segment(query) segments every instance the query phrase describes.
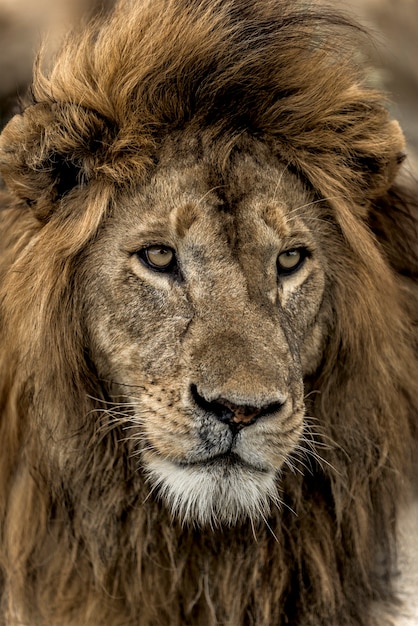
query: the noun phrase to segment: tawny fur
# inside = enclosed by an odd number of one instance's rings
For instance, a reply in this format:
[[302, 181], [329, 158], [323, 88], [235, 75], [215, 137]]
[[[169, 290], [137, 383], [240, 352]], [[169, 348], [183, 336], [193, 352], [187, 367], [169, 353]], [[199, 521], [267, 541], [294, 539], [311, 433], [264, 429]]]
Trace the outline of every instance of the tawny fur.
[[[0, 143], [0, 168], [7, 188], [2, 192], [0, 282], [0, 444], [0, 585], [2, 596], [0, 624], [40, 626], [166, 626], [205, 625], [382, 626], [393, 604], [392, 578], [396, 567], [396, 514], [407, 488], [416, 437], [416, 328], [417, 225], [413, 195], [395, 182], [405, 147], [399, 126], [390, 120], [381, 94], [368, 87], [349, 42], [359, 33], [345, 19], [322, 8], [280, 0], [147, 0], [120, 4], [112, 16], [71, 35], [47, 78], [36, 69], [32, 103], [5, 128]], [[130, 436], [132, 410], [122, 379], [115, 392], [115, 378], [124, 367], [123, 354], [114, 356], [110, 336], [108, 353], [101, 361], [101, 326], [106, 316], [119, 324], [125, 311], [107, 308], [94, 272], [99, 257], [108, 273], [105, 243], [155, 174], [169, 172], [160, 210], [170, 201], [170, 167], [199, 172], [203, 161], [224, 211], [225, 228], [234, 240], [232, 198], [239, 203], [239, 187], [277, 167], [290, 198], [295, 187], [309, 199], [300, 219], [314, 232], [326, 278], [320, 351], [304, 367], [307, 447], [290, 455], [277, 477], [281, 506], [272, 508], [267, 519], [246, 518], [204, 527], [176, 518], [150, 483], [134, 438]], [[159, 391], [166, 396], [168, 428], [179, 428], [169, 379]], [[146, 328], [137, 345], [155, 335], [156, 346], [166, 343], [158, 324]], [[150, 380], [134, 397], [140, 407], [154, 395]], [[188, 214], [178, 221], [178, 231], [191, 228]], [[125, 317], [134, 326], [135, 311]]]

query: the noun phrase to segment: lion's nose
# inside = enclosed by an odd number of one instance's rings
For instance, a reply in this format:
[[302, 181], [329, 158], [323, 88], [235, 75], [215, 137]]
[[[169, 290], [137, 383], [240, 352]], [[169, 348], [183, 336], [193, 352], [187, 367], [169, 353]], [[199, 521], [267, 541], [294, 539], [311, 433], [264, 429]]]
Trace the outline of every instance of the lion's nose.
[[208, 401], [200, 394], [195, 385], [191, 385], [191, 394], [196, 404], [205, 411], [212, 414], [219, 420], [227, 424], [233, 429], [238, 430], [244, 427], [252, 424], [260, 417], [280, 411], [283, 406], [284, 402], [278, 401], [267, 403], [259, 407], [248, 404], [237, 404], [225, 398], [220, 397], [215, 400]]

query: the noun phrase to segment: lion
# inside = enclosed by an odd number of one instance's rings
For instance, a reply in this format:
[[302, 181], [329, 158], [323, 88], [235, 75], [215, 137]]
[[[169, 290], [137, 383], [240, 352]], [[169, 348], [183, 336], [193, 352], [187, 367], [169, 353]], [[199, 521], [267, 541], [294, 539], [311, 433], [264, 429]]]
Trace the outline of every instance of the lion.
[[281, 0], [123, 0], [106, 19], [95, 19], [71, 33], [50, 70], [37, 63], [30, 99], [5, 128], [0, 139], [0, 167], [3, 178], [0, 271], [0, 429], [2, 446], [0, 480], [0, 554], [1, 624], [40, 626], [283, 626], [381, 626], [389, 623], [395, 608], [396, 540], [398, 513], [407, 499], [417, 441], [416, 276], [418, 270], [416, 204], [403, 179], [404, 138], [397, 122], [390, 119], [383, 94], [371, 87], [357, 53], [361, 30], [345, 17], [317, 5]]

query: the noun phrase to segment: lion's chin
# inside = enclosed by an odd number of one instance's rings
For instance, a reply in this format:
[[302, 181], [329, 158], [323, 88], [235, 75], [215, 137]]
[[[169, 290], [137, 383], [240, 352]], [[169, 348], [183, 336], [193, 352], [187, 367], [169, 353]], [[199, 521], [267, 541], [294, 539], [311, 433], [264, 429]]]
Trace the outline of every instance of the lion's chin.
[[169, 508], [173, 516], [185, 524], [192, 524], [203, 527], [232, 526], [247, 518], [254, 522], [268, 517], [272, 503], [278, 504], [276, 473], [252, 467], [236, 459], [220, 458], [200, 464], [178, 464], [162, 458], [153, 457], [147, 460], [147, 471], [150, 483]]

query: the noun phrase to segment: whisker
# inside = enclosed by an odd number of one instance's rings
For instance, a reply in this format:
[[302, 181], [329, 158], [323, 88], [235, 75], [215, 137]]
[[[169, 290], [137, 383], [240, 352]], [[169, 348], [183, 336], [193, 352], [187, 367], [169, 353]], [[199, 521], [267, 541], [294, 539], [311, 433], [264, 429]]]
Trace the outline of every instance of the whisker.
[[347, 196], [345, 196], [341, 194], [338, 195], [322, 198], [317, 199], [309, 202], [303, 205], [299, 205], [299, 206], [292, 209], [287, 215], [288, 216], [292, 215], [294, 213], [303, 209], [320, 203], [329, 201], [342, 199], [346, 199]]
[[273, 193], [272, 197], [273, 201], [276, 200], [276, 196], [279, 188], [281, 184], [283, 178], [285, 174], [289, 167], [289, 163], [287, 163], [285, 167], [281, 173], [278, 180]]
[[322, 393], [321, 390], [314, 389], [304, 395], [304, 400], [308, 399], [311, 395], [317, 394], [321, 394]]
[[292, 454], [286, 462], [287, 465], [291, 470], [293, 474], [299, 473], [303, 477], [304, 473], [298, 465], [302, 467], [307, 472], [311, 475], [313, 475], [313, 468], [310, 462], [310, 457], [305, 453], [309, 452], [301, 446], [297, 446], [292, 453]]
[[341, 473], [337, 469], [333, 464], [317, 452], [312, 444], [309, 440], [302, 440], [302, 442], [307, 444], [306, 447], [301, 444], [298, 447], [301, 452], [305, 452], [308, 456], [308, 458], [314, 459], [322, 468], [326, 466], [334, 472], [338, 476], [342, 477]]
[[[143, 501], [142, 505], [143, 504], [145, 504], [153, 495], [158, 490], [160, 486], [159, 483], [155, 482], [157, 483], [152, 484], [147, 495]], [[147, 484], [150, 485], [150, 481], [147, 481]]]
[[253, 518], [254, 517], [250, 516], [250, 522], [252, 530], [253, 537], [255, 542], [258, 543], [258, 539], [257, 537], [255, 528]]
[[[127, 402], [116, 401], [106, 400], [102, 398], [95, 397], [88, 394], [87, 393], [86, 397], [92, 400], [101, 404], [113, 406], [130, 406], [131, 402], [127, 401]], [[128, 396], [125, 397], [128, 398]], [[125, 396], [120, 396], [123, 397]]]
[[141, 389], [145, 389], [144, 385], [140, 385], [128, 383], [123, 382], [109, 379], [102, 379], [102, 382], [105, 382], [106, 384], [123, 387], [134, 388]]
[[213, 187], [206, 192], [205, 193], [197, 202], [198, 205], [202, 203], [207, 196], [213, 192], [219, 189], [221, 189], [225, 187], [225, 185], [219, 185]]
[[[302, 477], [304, 474], [304, 472], [292, 462], [292, 458], [286, 458], [285, 463], [285, 464], [289, 469], [292, 473], [293, 474], [299, 473]], [[302, 461], [301, 464], [303, 465]]]
[[272, 535], [277, 543], [279, 544], [280, 543], [279, 540], [268, 522], [266, 517], [261, 507], [262, 506], [258, 507], [258, 512], [261, 518]]
[[271, 499], [274, 505], [279, 511], [284, 507], [290, 511], [291, 513], [297, 517], [297, 513], [277, 494], [277, 496]]

